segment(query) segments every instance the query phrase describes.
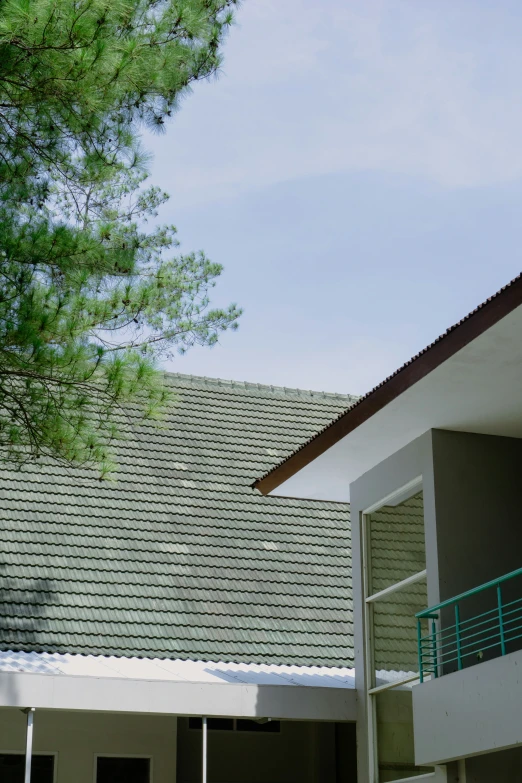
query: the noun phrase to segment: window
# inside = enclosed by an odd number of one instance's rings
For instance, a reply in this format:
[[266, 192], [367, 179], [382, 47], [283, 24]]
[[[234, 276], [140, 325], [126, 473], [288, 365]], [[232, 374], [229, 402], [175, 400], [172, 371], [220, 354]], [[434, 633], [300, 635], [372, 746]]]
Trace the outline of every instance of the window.
[[261, 722], [245, 719], [237, 719], [236, 726], [237, 731], [242, 731], [262, 733], [280, 733], [280, 721], [271, 721]]
[[[209, 731], [219, 730], [224, 731], [233, 731], [263, 733], [280, 733], [280, 721], [272, 720], [259, 721], [244, 719], [220, 718], [207, 718], [207, 727]], [[202, 730], [202, 718], [193, 717], [189, 719], [189, 729]]]
[[151, 762], [150, 758], [136, 757], [123, 757], [97, 756], [96, 761], [96, 783], [150, 783], [150, 772]]
[[424, 534], [424, 506], [421, 480], [417, 479], [362, 514], [362, 535], [365, 615], [364, 620], [365, 646], [366, 692], [370, 773], [370, 783], [384, 783], [418, 777], [433, 770], [415, 767], [414, 754], [411, 685], [418, 680], [418, 658], [415, 614], [427, 606], [426, 562]]
[[[1, 783], [23, 783], [25, 771], [25, 755], [12, 753], [0, 753], [0, 779]], [[31, 783], [53, 783], [54, 779], [54, 768], [55, 760], [53, 755], [47, 755], [33, 754], [31, 764]]]
[[[234, 731], [234, 720], [226, 718], [207, 718], [207, 726], [208, 730], [213, 731], [217, 730], [224, 731]], [[189, 718], [189, 728], [202, 730], [202, 718]]]

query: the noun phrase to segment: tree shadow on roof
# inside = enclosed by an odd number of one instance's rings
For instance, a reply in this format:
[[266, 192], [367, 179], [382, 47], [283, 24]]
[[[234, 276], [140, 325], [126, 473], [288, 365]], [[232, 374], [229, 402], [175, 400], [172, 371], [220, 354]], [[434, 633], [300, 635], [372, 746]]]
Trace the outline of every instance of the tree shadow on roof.
[[[26, 654], [51, 651], [45, 643], [49, 622], [45, 614], [55, 601], [56, 591], [53, 587], [53, 581], [48, 578], [25, 579], [19, 576], [13, 578], [13, 566], [0, 562], [0, 673], [17, 672], [16, 658], [8, 654], [22, 652]], [[13, 704], [18, 702], [14, 678], [6, 676], [0, 679], [0, 701], [5, 704]], [[24, 671], [30, 670], [30, 664], [28, 660], [24, 665]], [[37, 667], [35, 661], [35, 672]]]

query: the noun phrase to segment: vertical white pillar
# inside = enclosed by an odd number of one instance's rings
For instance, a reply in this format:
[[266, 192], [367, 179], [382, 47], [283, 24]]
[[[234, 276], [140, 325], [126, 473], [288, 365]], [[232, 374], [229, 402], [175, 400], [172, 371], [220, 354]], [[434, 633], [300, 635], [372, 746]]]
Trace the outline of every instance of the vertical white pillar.
[[207, 718], [203, 716], [202, 721], [202, 783], [207, 783]]
[[33, 734], [34, 708], [27, 709], [27, 721], [26, 742], [25, 765], [25, 770], [24, 783], [30, 783], [31, 777], [32, 748], [33, 744]]

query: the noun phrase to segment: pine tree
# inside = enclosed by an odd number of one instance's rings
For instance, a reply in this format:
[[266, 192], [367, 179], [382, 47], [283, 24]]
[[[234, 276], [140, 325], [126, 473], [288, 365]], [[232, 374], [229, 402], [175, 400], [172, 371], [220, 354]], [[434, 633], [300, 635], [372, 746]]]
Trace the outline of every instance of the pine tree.
[[0, 458], [20, 463], [46, 454], [65, 463], [92, 464], [105, 473], [110, 467], [112, 441], [121, 435], [117, 422], [120, 407], [132, 401], [145, 416], [157, 416], [170, 398], [157, 364], [160, 357], [198, 345], [213, 345], [221, 331], [237, 327], [239, 308], [209, 309], [209, 292], [222, 269], [203, 254], [176, 254], [176, 232], [174, 226], [157, 226], [153, 219], [168, 195], [146, 185], [148, 156], [140, 146], [140, 130], [145, 126], [161, 129], [194, 81], [207, 78], [219, 69], [221, 45], [232, 20], [232, 0], [5, 0], [0, 4]]

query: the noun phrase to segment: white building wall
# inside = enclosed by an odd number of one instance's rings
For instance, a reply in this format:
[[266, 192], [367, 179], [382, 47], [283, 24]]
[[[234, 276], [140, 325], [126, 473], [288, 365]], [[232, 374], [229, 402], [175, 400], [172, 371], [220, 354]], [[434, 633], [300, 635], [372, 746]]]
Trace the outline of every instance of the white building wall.
[[[521, 719], [522, 699], [522, 650], [413, 687], [413, 702], [415, 725], [415, 756], [418, 764], [436, 763], [461, 757], [467, 757], [517, 746], [522, 747], [522, 723]], [[498, 776], [498, 781], [514, 781], [520, 778]]]

